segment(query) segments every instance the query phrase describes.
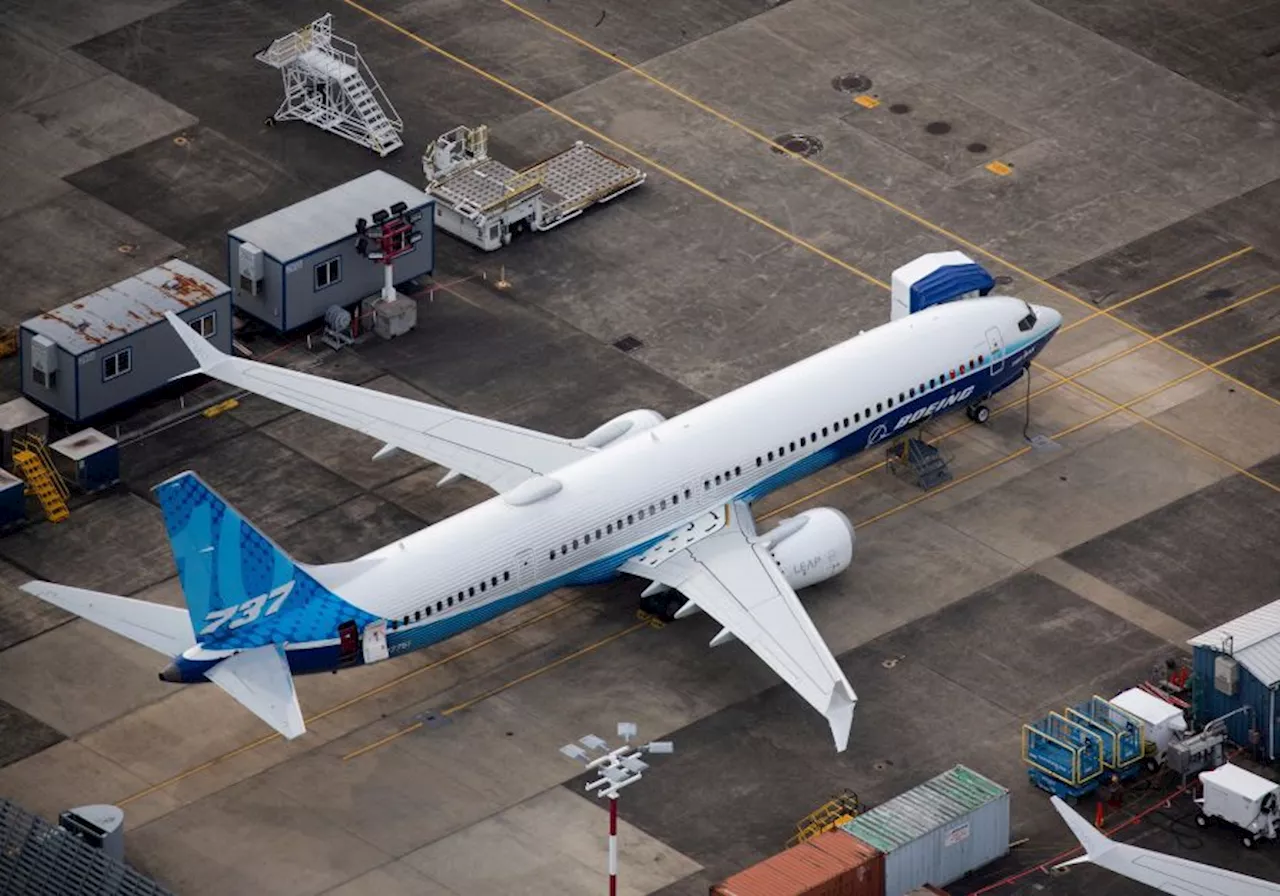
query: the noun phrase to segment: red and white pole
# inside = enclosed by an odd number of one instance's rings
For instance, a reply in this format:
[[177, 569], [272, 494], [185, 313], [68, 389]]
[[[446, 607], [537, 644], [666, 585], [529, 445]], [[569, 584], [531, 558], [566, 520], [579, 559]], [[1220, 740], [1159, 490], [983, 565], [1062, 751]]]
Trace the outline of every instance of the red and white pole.
[[617, 862], [618, 858], [617, 843], [617, 797], [610, 797], [610, 825], [609, 848], [609, 896], [617, 896]]

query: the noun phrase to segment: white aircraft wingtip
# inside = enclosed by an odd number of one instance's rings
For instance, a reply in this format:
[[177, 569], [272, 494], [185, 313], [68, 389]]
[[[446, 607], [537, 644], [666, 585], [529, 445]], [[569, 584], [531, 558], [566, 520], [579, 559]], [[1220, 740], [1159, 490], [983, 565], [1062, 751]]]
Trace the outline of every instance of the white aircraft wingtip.
[[825, 714], [829, 722], [835, 743], [837, 752], [844, 752], [848, 745], [856, 702], [856, 698], [846, 684], [842, 680], [834, 688]]
[[285, 651], [280, 644], [268, 644], [240, 652], [218, 663], [206, 672], [205, 676], [287, 739], [293, 739], [305, 733], [305, 726]]
[[220, 361], [228, 357], [212, 345], [172, 311], [166, 311], [165, 316], [179, 337], [198, 363], [197, 368], [173, 378], [174, 379], [206, 372]]
[[[1049, 798], [1055, 809], [1067, 824], [1085, 850], [1086, 854], [1083, 860], [1093, 860], [1112, 845], [1112, 841], [1098, 830], [1060, 798], [1055, 795]], [[1072, 864], [1081, 860], [1073, 860]]]

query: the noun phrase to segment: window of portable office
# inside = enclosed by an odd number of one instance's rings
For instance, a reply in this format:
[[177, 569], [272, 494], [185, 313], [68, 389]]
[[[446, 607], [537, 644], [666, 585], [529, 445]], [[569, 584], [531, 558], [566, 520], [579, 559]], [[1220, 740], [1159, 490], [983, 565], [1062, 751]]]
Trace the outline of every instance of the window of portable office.
[[[425, 222], [432, 219], [434, 202], [423, 190], [384, 171], [375, 171], [228, 231], [228, 273], [233, 286], [233, 303], [237, 309], [282, 333], [321, 320], [330, 306], [350, 307], [379, 292], [383, 284], [384, 267], [357, 253], [356, 221], [402, 201], [410, 212], [421, 213]], [[434, 268], [434, 228], [422, 227], [422, 240], [407, 253], [395, 260], [393, 271], [397, 285], [432, 272]]]
[[1225, 721], [1228, 736], [1237, 744], [1248, 746], [1250, 729], [1257, 727], [1269, 759], [1275, 759], [1280, 750], [1276, 741], [1278, 729], [1276, 692], [1280, 687], [1280, 604], [1278, 600], [1188, 640], [1193, 650], [1192, 675], [1192, 716], [1197, 727], [1245, 707], [1249, 712], [1237, 713]]
[[901, 896], [927, 883], [943, 887], [1009, 852], [1010, 811], [1009, 790], [963, 765], [959, 765], [839, 826], [842, 830], [884, 854], [884, 896]]
[[28, 399], [69, 420], [79, 422], [92, 419], [167, 385], [171, 379], [194, 368], [195, 362], [163, 315], [171, 310], [224, 352], [231, 352], [231, 304], [229, 287], [191, 264], [175, 259], [21, 323], [19, 330], [19, 359], [22, 392]]

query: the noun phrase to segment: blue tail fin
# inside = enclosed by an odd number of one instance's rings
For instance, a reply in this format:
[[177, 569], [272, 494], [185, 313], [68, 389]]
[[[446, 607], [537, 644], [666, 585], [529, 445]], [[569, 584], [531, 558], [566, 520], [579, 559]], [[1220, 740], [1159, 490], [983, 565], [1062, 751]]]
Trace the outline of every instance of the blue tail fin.
[[196, 637], [204, 645], [217, 649], [248, 648], [274, 643], [301, 643], [338, 638], [338, 626], [349, 619], [361, 627], [376, 619], [333, 594], [246, 520], [193, 473], [185, 472], [155, 486]]

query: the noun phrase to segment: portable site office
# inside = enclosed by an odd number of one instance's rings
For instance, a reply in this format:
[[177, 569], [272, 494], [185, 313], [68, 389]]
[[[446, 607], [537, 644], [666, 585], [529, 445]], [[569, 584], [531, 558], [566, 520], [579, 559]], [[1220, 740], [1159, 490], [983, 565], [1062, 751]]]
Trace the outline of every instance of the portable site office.
[[188, 263], [175, 259], [21, 323], [19, 337], [19, 357], [22, 393], [30, 400], [74, 422], [89, 420], [162, 387], [172, 379], [197, 365], [163, 315], [172, 310], [223, 352], [231, 352], [232, 330], [230, 290], [227, 285]]
[[[323, 318], [328, 308], [335, 305], [347, 308], [379, 292], [384, 276], [383, 266], [357, 254], [356, 220], [370, 220], [373, 213], [403, 201], [409, 211], [422, 212], [424, 222], [431, 220], [433, 201], [420, 189], [383, 171], [372, 172], [231, 230], [228, 234], [228, 268], [233, 290], [233, 302], [237, 310], [283, 333]], [[422, 240], [394, 261], [394, 275], [397, 285], [433, 271], [435, 246], [433, 227], [422, 227]]]

